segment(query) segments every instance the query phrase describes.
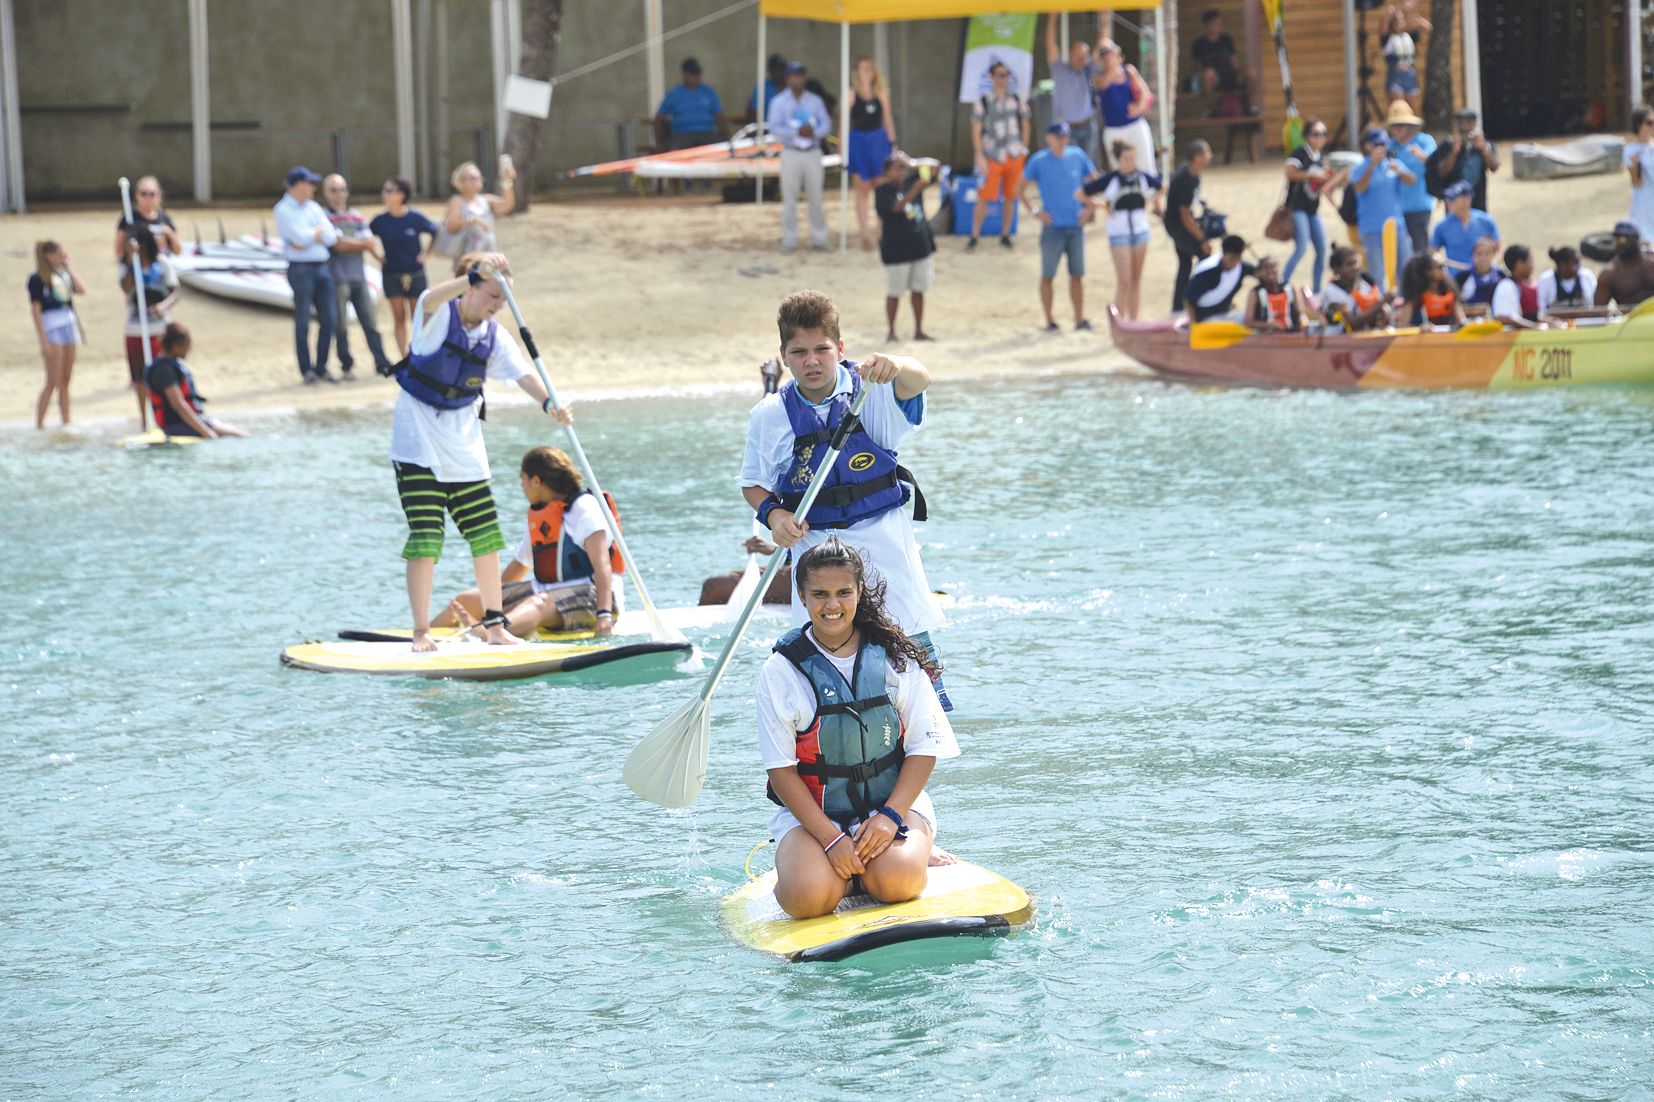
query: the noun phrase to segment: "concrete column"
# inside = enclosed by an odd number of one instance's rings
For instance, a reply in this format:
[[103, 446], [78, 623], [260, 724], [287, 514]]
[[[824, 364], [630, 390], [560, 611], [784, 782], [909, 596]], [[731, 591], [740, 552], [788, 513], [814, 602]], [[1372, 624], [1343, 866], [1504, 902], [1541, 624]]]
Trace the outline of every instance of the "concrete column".
[[1480, 67], [1478, 0], [1462, 0], [1460, 7], [1461, 15], [1461, 34], [1465, 88], [1464, 103], [1477, 113], [1479, 125], [1485, 126], [1485, 121], [1482, 117], [1482, 87]]
[[665, 68], [663, 35], [664, 29], [662, 10], [662, 0], [644, 0], [647, 70], [647, 88], [648, 102], [645, 106], [644, 114], [651, 117], [665, 95]]
[[1643, 48], [1641, 6], [1640, 2], [1626, 5], [1628, 61], [1628, 73], [1626, 111], [1626, 125], [1629, 126], [1630, 115], [1643, 101], [1643, 82], [1642, 73], [1644, 61]]
[[[439, 178], [450, 172], [456, 163], [450, 148], [449, 89], [448, 2], [434, 4], [430, 42], [431, 58], [431, 137], [435, 176]], [[491, 168], [483, 163], [480, 167], [486, 180]]]
[[508, 0], [490, 0], [490, 46], [493, 98], [492, 109], [495, 125], [495, 146], [502, 149], [508, 120], [507, 114], [501, 106], [507, 77], [514, 69], [517, 60], [509, 53], [508, 36]]
[[[1174, 159], [1174, 129], [1173, 98], [1169, 87], [1168, 52], [1164, 7], [1158, 5], [1154, 11], [1154, 30], [1156, 50], [1156, 93], [1160, 130], [1161, 150], [1159, 160], [1160, 174], [1164, 180], [1169, 180]], [[1177, 49], [1174, 43], [1170, 48]]]
[[392, 19], [392, 51], [397, 141], [397, 156], [398, 174], [414, 182], [416, 191], [418, 186], [415, 116], [413, 88], [413, 61], [411, 0], [390, 0]]
[[894, 84], [891, 66], [888, 22], [878, 22], [873, 25], [873, 57], [880, 72], [885, 77], [887, 84]]
[[17, 77], [17, 55], [13, 0], [0, 0], [0, 171], [0, 210], [22, 213], [26, 208]]
[[850, 55], [850, 26], [848, 22], [841, 22], [840, 60], [841, 86], [846, 91], [840, 95], [840, 117], [837, 135], [841, 161], [841, 223], [840, 246], [841, 254], [848, 250], [848, 232], [850, 181], [848, 162], [848, 148], [851, 108], [851, 97], [848, 93], [852, 78]]
[[208, 0], [188, 0], [191, 88], [191, 108], [194, 198], [199, 202], [210, 202], [212, 198], [212, 159], [210, 119]]
[[1354, 0], [1343, 0], [1343, 22], [1344, 56], [1346, 77], [1345, 88], [1345, 114], [1348, 149], [1359, 150], [1361, 132], [1357, 46], [1357, 24]]

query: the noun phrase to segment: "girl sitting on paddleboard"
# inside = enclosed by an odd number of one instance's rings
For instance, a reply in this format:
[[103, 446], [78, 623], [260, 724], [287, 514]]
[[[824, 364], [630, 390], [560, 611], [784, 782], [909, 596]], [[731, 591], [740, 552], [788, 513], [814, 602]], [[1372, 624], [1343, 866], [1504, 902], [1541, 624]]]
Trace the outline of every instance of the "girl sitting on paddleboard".
[[928, 653], [913, 642], [885, 611], [883, 582], [869, 580], [860, 553], [834, 536], [803, 553], [795, 569], [797, 590], [810, 622], [783, 635], [762, 668], [756, 692], [760, 750], [769, 779], [768, 798], [782, 806], [770, 819], [771, 836], [778, 840], [776, 899], [785, 911], [798, 918], [821, 916], [836, 909], [855, 876], [869, 895], [885, 904], [913, 899], [923, 892], [936, 832], [935, 812], [924, 789], [937, 760], [959, 756], [955, 735], [930, 683], [936, 670]]
[[490, 488], [490, 470], [482, 433], [484, 379], [511, 380], [566, 425], [573, 417], [566, 408], [551, 409], [547, 390], [510, 337], [492, 319], [505, 301], [499, 280], [510, 278], [506, 257], [495, 252], [463, 256], [456, 265], [457, 277], [429, 288], [417, 301], [411, 355], [391, 370], [402, 389], [394, 409], [390, 455], [409, 532], [402, 554], [407, 563], [407, 586], [413, 619], [413, 651], [434, 651], [429, 612], [435, 565], [444, 543], [445, 514], [451, 514], [470, 547], [484, 612], [481, 623], [489, 643], [502, 645], [519, 642], [508, 630], [502, 602], [498, 552], [505, 546]]

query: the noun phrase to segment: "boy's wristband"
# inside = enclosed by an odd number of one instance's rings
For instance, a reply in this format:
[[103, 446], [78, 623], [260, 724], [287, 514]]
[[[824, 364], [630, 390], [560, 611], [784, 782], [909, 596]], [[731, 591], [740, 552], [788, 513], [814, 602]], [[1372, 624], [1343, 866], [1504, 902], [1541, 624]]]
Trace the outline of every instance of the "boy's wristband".
[[781, 506], [782, 502], [778, 496], [772, 494], [761, 503], [756, 510], [756, 520], [767, 527], [769, 526], [769, 516], [776, 508]]

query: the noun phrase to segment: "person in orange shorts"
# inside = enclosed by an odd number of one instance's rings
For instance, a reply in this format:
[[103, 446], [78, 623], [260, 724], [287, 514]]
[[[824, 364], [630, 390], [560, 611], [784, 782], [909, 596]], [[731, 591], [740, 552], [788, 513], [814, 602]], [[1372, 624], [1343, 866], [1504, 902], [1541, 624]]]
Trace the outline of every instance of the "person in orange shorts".
[[972, 216], [972, 229], [966, 250], [976, 249], [988, 202], [1000, 202], [1001, 245], [1009, 249], [1012, 245], [1009, 230], [1023, 170], [1029, 151], [1030, 129], [1030, 111], [1026, 102], [1010, 89], [1011, 72], [1004, 63], [995, 61], [990, 71], [992, 91], [979, 99], [972, 108], [972, 137], [977, 172], [981, 180]]

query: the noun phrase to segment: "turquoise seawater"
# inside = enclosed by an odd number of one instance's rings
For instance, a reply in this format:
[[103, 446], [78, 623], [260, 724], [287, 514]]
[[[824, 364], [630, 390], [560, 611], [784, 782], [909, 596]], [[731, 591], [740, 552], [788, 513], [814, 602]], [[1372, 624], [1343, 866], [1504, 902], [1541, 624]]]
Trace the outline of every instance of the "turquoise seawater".
[[[932, 582], [955, 596], [942, 646], [964, 752], [932, 781], [944, 845], [1025, 885], [1037, 900], [1037, 924], [1017, 937], [894, 948], [834, 965], [789, 965], [731, 943], [716, 911], [769, 817], [748, 715], [765, 639], [748, 638], [715, 702], [710, 777], [692, 809], [669, 813], [637, 800], [619, 780], [625, 752], [698, 686], [686, 676], [653, 685], [432, 683], [285, 671], [276, 656], [287, 642], [403, 622], [399, 515], [387, 462], [388, 410], [248, 421], [257, 438], [163, 453], [8, 437], [0, 449], [7, 612], [1, 650], [0, 1098], [1186, 1098], [1607, 1098], [1645, 1095], [1654, 1076], [1654, 393], [1627, 390], [1363, 395], [1200, 389], [1103, 376], [941, 382], [908, 459], [933, 500], [923, 539]], [[660, 602], [691, 602], [703, 575], [739, 565], [748, 518], [734, 487], [749, 393], [585, 404], [578, 424]], [[515, 456], [550, 435], [532, 410], [497, 405], [488, 428], [500, 502], [516, 515]], [[438, 588], [465, 586], [470, 565], [452, 534]]]

